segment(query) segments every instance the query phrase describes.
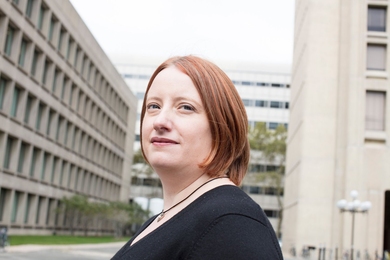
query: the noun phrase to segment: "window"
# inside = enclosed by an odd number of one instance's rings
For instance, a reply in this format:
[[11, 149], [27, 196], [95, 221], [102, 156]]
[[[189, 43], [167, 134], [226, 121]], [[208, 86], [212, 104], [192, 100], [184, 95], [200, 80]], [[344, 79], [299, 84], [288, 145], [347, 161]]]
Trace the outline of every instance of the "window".
[[28, 42], [23, 38], [21, 42], [21, 44], [19, 56], [18, 62], [19, 66], [24, 67], [24, 65], [26, 53], [27, 46]]
[[55, 95], [56, 92], [56, 89], [58, 76], [60, 72], [57, 70], [55, 70], [54, 74], [52, 87], [52, 91]]
[[38, 107], [38, 110], [36, 124], [36, 130], [40, 130], [42, 117], [45, 107], [45, 105], [41, 103], [40, 103]]
[[30, 177], [33, 177], [35, 173], [35, 168], [37, 164], [37, 162], [39, 158], [39, 153], [40, 153], [39, 149], [35, 148], [34, 147], [32, 153], [31, 158], [30, 172], [29, 173]]
[[386, 7], [376, 6], [370, 6], [368, 7], [367, 24], [367, 30], [370, 31], [374, 31], [385, 32], [386, 30]]
[[42, 30], [43, 26], [44, 18], [46, 11], [46, 10], [44, 6], [41, 6], [38, 19], [38, 29], [41, 30]]
[[19, 153], [19, 158], [18, 163], [17, 172], [22, 173], [23, 173], [23, 168], [25, 161], [25, 156], [28, 148], [28, 144], [27, 144], [23, 142], [22, 142]]
[[13, 40], [15, 31], [12, 27], [8, 27], [6, 38], [6, 40], [4, 48], [4, 53], [8, 56], [10, 56], [11, 55], [12, 47]]
[[268, 218], [277, 218], [279, 215], [279, 211], [275, 210], [264, 210], [264, 212]]
[[17, 111], [19, 103], [20, 96], [22, 91], [17, 86], [16, 88], [15, 86], [14, 91], [12, 102], [10, 114], [12, 117], [16, 117], [17, 115]]
[[28, 95], [26, 103], [26, 106], [24, 116], [24, 121], [27, 125], [29, 122], [30, 115], [31, 113], [32, 105], [34, 101], [34, 97], [33, 97], [29, 95]]
[[279, 124], [274, 122], [269, 122], [268, 126], [268, 130], [269, 129], [273, 130], [277, 128]]
[[36, 74], [36, 72], [38, 60], [40, 53], [36, 50], [35, 49], [33, 56], [32, 64], [31, 69], [31, 73], [34, 77]]
[[242, 99], [242, 100], [244, 104], [244, 106], [251, 107], [249, 106], [253, 106], [253, 100], [247, 99]]
[[52, 41], [53, 37], [54, 27], [55, 29], [56, 20], [53, 18], [52, 17], [50, 21], [49, 32], [48, 37], [49, 41]]
[[27, 197], [25, 212], [24, 221], [25, 224], [29, 222], [28, 221], [30, 213], [30, 207], [32, 202], [33, 196], [34, 195], [28, 194]]
[[44, 198], [40, 196], [38, 198], [38, 203], [36, 211], [35, 224], [39, 224], [41, 210]]
[[380, 131], [384, 131], [385, 129], [385, 112], [386, 96], [385, 92], [373, 91], [367, 91], [366, 94], [366, 114], [365, 118], [366, 130]]
[[7, 140], [6, 150], [5, 152], [4, 163], [3, 165], [5, 169], [9, 169], [10, 167], [12, 156], [14, 149], [14, 148], [16, 141], [15, 139], [9, 136]]
[[46, 60], [44, 64], [43, 70], [42, 81], [43, 84], [46, 84], [47, 77], [49, 70], [50, 66], [50, 62]]
[[382, 71], [386, 70], [386, 45], [374, 44], [368, 44], [367, 47], [367, 69], [370, 70], [378, 70]]
[[17, 219], [17, 215], [18, 211], [20, 198], [22, 197], [21, 194], [22, 196], [21, 192], [15, 191], [14, 195], [14, 199], [13, 204], [11, 215], [11, 223], [15, 223]]
[[255, 102], [255, 106], [258, 107], [267, 107], [268, 106], [268, 102], [266, 101], [260, 100], [256, 100]]
[[61, 28], [60, 33], [58, 40], [57, 48], [60, 52], [62, 50], [62, 46], [64, 38], [64, 37], [66, 33], [65, 29]]
[[6, 88], [7, 84], [7, 80], [3, 78], [0, 78], [0, 110], [4, 109], [3, 108], [3, 105], [5, 93]]
[[280, 107], [280, 102], [276, 101], [270, 101], [270, 107], [273, 108], [280, 108], [281, 106]]
[[241, 84], [245, 86], [247, 86], [251, 85], [251, 82], [247, 81], [242, 81]]
[[41, 174], [40, 178], [41, 180], [45, 180], [45, 175], [46, 171], [49, 161], [49, 154], [46, 152], [44, 152], [42, 166], [41, 170]]
[[25, 12], [27, 17], [31, 18], [32, 13], [33, 5], [34, 0], [28, 0], [26, 8], [26, 11]]

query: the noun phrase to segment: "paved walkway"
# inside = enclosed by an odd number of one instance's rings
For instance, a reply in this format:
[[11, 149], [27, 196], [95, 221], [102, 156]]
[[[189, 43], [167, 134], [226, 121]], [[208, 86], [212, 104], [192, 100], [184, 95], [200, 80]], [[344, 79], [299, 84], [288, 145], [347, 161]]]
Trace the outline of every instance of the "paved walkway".
[[116, 242], [114, 243], [96, 244], [62, 245], [29, 245], [11, 246], [6, 248], [5, 252], [0, 252], [0, 259], [15, 260], [50, 260], [54, 259], [63, 260], [72, 260], [76, 259], [81, 260], [104, 259], [110, 259], [126, 242]]

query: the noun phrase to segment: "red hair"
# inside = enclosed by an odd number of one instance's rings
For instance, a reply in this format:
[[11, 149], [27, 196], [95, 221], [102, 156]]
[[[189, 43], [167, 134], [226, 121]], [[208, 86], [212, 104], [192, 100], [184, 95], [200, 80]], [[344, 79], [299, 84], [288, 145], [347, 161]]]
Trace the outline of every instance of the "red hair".
[[211, 131], [212, 139], [212, 148], [210, 153], [203, 163], [199, 165], [209, 176], [216, 177], [226, 175], [238, 186], [246, 174], [249, 160], [250, 149], [247, 137], [248, 131], [248, 122], [245, 107], [234, 85], [227, 75], [218, 67], [214, 64], [204, 59], [194, 56], [184, 56], [182, 57], [174, 57], [167, 60], [160, 65], [153, 74], [148, 84], [145, 95], [141, 115], [141, 146], [142, 152], [146, 160], [147, 160], [142, 147], [142, 125], [145, 112], [146, 100], [148, 92], [156, 76], [164, 69], [173, 66], [177, 68], [190, 77], [199, 94], [206, 112]]

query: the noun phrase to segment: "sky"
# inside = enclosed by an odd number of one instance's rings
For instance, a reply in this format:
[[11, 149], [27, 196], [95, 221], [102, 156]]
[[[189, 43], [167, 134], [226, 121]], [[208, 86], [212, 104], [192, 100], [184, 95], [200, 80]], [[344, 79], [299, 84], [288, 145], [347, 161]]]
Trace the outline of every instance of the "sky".
[[277, 64], [292, 64], [294, 16], [294, 0], [152, 0], [71, 0], [71, 2], [101, 46], [108, 56], [119, 56], [117, 55], [166, 58], [176, 55], [183, 55], [194, 54], [211, 60], [232, 61]]

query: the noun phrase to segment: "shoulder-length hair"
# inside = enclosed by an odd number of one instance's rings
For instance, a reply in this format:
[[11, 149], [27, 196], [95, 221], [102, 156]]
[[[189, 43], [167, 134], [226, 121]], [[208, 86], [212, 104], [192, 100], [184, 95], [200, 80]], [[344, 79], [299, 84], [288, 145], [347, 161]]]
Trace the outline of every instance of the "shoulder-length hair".
[[[227, 75], [217, 66], [209, 61], [195, 56], [181, 56], [170, 58], [161, 64], [152, 75], [147, 87], [142, 108], [141, 117], [141, 136], [142, 134], [142, 126], [146, 108], [146, 101], [149, 90], [156, 76], [163, 70], [169, 67], [174, 66], [190, 77], [199, 94], [206, 112], [211, 131], [212, 139], [212, 146], [211, 151], [207, 158], [199, 165], [210, 177], [216, 177], [227, 175], [236, 185], [240, 185], [247, 171], [250, 150], [247, 136], [248, 132], [248, 123], [246, 111], [243, 103], [234, 85]], [[142, 135], [141, 137], [141, 148], [144, 156], [147, 161], [142, 145]]]

